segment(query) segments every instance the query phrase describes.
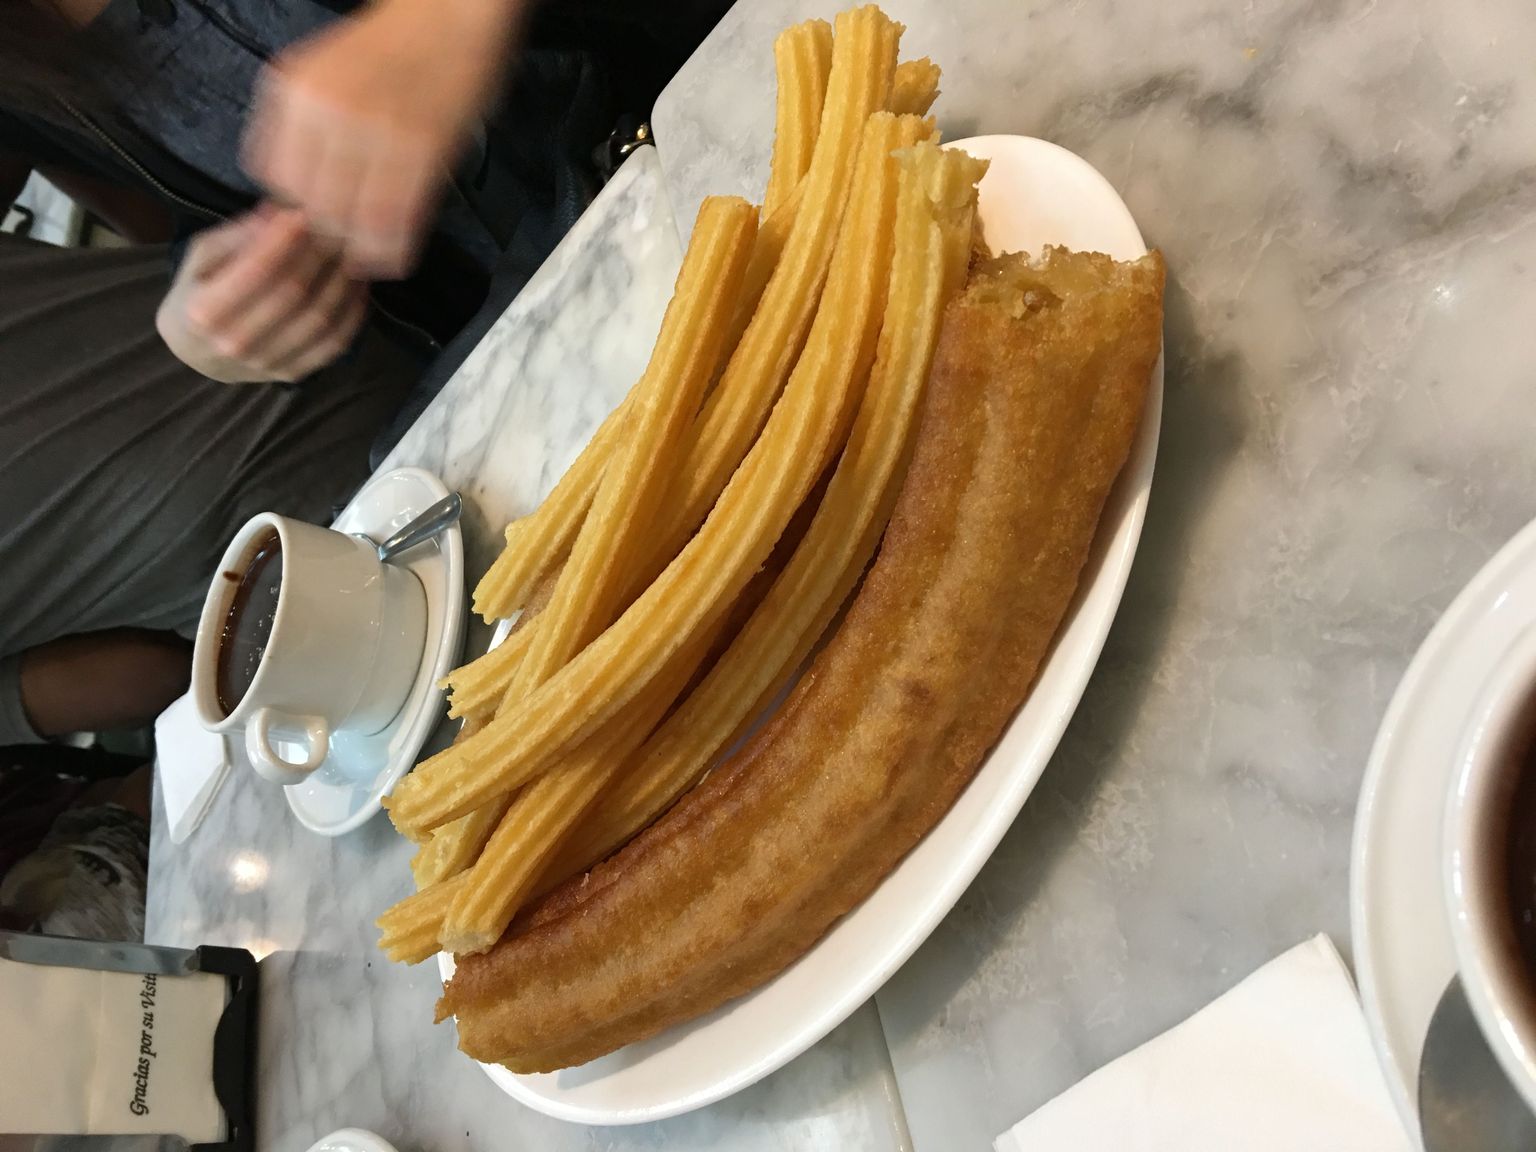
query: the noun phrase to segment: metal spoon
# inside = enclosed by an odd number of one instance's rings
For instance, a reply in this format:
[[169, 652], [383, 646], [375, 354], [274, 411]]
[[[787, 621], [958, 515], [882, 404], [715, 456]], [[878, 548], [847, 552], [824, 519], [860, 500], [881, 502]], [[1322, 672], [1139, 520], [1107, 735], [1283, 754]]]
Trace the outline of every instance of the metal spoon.
[[1453, 977], [1441, 998], [1430, 1023], [1420, 1063], [1418, 1104], [1421, 1132], [1427, 1152], [1502, 1152], [1536, 1148], [1536, 1118], [1510, 1081], [1482, 1035], [1458, 977]]
[[380, 561], [387, 561], [435, 536], [460, 518], [462, 511], [462, 501], [459, 493], [453, 493], [428, 507], [406, 525], [380, 544], [364, 534], [356, 533], [357, 537], [376, 545]]

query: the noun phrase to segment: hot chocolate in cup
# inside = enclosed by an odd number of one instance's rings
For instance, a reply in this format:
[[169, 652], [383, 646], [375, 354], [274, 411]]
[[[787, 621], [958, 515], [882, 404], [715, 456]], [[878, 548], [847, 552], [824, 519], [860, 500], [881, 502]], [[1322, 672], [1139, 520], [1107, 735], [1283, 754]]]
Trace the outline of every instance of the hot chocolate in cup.
[[[331, 735], [344, 730], [371, 735], [390, 725], [404, 703], [420, 665], [426, 629], [426, 600], [420, 581], [406, 568], [380, 562], [371, 543], [333, 530], [263, 512], [245, 523], [228, 546], [206, 597], [195, 641], [191, 692], [202, 723], [213, 732], [243, 733], [248, 758], [260, 776], [286, 785], [300, 782], [326, 760]], [[302, 759], [287, 760], [275, 746], [279, 742], [303, 748]]]

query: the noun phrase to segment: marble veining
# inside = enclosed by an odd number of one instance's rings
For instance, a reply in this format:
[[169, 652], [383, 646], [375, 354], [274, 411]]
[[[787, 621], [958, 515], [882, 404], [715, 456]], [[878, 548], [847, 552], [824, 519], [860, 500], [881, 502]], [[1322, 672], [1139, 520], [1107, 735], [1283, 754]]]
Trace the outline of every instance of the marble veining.
[[[1320, 929], [1348, 950], [1347, 869], [1354, 802], [1375, 728], [1407, 660], [1461, 584], [1536, 511], [1536, 465], [1527, 436], [1536, 390], [1536, 346], [1528, 334], [1536, 251], [1536, 23], [1521, 0], [1387, 4], [1371, 0], [1127, 3], [1122, 0], [890, 0], [911, 55], [931, 54], [945, 69], [936, 115], [948, 139], [1001, 131], [1045, 137], [1085, 156], [1114, 183], [1169, 264], [1166, 404], [1159, 461], [1141, 553], [1104, 655], [1063, 744], [1009, 836], [951, 916], [877, 998], [916, 1148], [984, 1148], [995, 1134], [1091, 1070], [1176, 1022], [1273, 955]], [[842, 7], [822, 0], [740, 4], [675, 81], [655, 120], [662, 162], [681, 217], [706, 190], [757, 191], [767, 170], [759, 142], [771, 126], [772, 59], [758, 48], [785, 24]]]

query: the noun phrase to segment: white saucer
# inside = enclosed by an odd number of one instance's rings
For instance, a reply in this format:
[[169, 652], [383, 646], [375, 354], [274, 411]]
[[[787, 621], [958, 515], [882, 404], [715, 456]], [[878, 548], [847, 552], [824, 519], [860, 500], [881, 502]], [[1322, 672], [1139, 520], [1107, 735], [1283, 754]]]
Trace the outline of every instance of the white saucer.
[[[332, 735], [328, 759], [303, 783], [284, 788], [290, 806], [302, 825], [322, 835], [337, 836], [357, 828], [381, 808], [381, 801], [412, 766], [421, 747], [444, 715], [442, 692], [435, 686], [457, 662], [462, 649], [465, 625], [462, 542], [459, 526], [455, 525], [400, 558], [423, 584], [427, 603], [427, 628], [420, 668], [404, 705], [389, 727], [368, 737], [343, 730]], [[401, 468], [373, 479], [361, 489], [332, 526], [339, 531], [365, 534], [376, 540], [383, 540], [433, 503], [448, 495], [448, 489], [433, 475], [418, 468]], [[280, 743], [280, 753], [300, 759], [303, 750]]]
[[1464, 730], [1491, 667], [1515, 635], [1536, 620], [1536, 525], [1534, 521], [1513, 538], [1467, 585], [1433, 629], [1408, 668], [1387, 711], [1371, 754], [1357, 810], [1351, 863], [1351, 922], [1355, 965], [1368, 1023], [1388, 1084], [1407, 1129], [1418, 1139], [1417, 1092], [1420, 1057], [1431, 1016], [1456, 966], [1445, 902], [1440, 851], [1444, 807]]

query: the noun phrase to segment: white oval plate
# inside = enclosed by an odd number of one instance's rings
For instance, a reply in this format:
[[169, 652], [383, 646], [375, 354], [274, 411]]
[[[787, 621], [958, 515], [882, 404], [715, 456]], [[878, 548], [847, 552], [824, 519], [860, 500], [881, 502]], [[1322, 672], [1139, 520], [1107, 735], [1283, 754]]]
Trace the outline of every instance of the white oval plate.
[[[284, 787], [287, 802], [302, 825], [324, 836], [339, 836], [356, 829], [381, 810], [383, 799], [412, 766], [421, 748], [443, 717], [443, 693], [436, 685], [461, 658], [465, 627], [465, 604], [461, 531], [457, 523], [403, 555], [400, 560], [422, 582], [427, 602], [427, 625], [420, 665], [409, 693], [397, 716], [381, 732], [367, 736], [342, 729], [333, 736], [327, 761], [303, 783]], [[369, 480], [331, 526], [338, 531], [365, 534], [377, 541], [387, 538], [449, 492], [441, 479], [421, 468], [399, 468]], [[279, 742], [280, 752], [300, 760], [305, 749]]]
[[1505, 652], [1512, 638], [1536, 622], [1536, 524], [1532, 522], [1499, 551], [1455, 599], [1420, 647], [1394, 694], [1373, 746], [1358, 804], [1352, 846], [1350, 906], [1354, 960], [1369, 1029], [1391, 1092], [1407, 1130], [1418, 1139], [1417, 1093], [1420, 1059], [1431, 1016], [1457, 965], [1445, 897], [1441, 846], [1445, 807], [1466, 726], [1495, 661]]
[[[866, 901], [835, 926], [812, 950], [770, 983], [698, 1020], [579, 1067], [549, 1074], [517, 1075], [497, 1066], [483, 1066], [491, 1079], [510, 1095], [547, 1115], [589, 1125], [627, 1124], [659, 1120], [712, 1103], [765, 1077], [820, 1040], [874, 993], [919, 946], [954, 904], [1001, 839], [1040, 776], [1083, 692], [1116, 612], [1141, 532], [1158, 442], [1163, 374], [1161, 357], [1153, 372], [1144, 422], [1121, 478], [1110, 496], [1081, 586], [1031, 696], [957, 804]], [[980, 188], [980, 214], [992, 251], [1037, 251], [1047, 243], [1100, 252], [1131, 260], [1147, 252], [1137, 226], [1112, 186], [1081, 158], [1049, 142], [1024, 137], [986, 136], [952, 144], [993, 163]], [[441, 956], [444, 979], [452, 973], [452, 957]]]

